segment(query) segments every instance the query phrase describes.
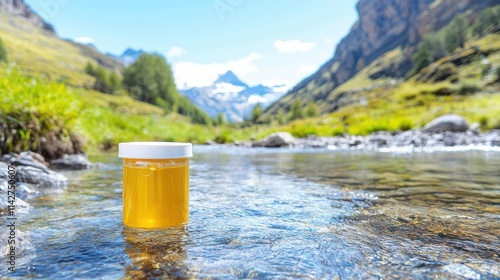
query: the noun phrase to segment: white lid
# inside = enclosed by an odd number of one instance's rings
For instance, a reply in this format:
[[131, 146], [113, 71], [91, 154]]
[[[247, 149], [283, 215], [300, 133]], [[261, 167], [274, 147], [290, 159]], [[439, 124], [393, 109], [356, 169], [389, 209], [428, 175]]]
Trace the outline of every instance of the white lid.
[[192, 157], [192, 143], [162, 142], [129, 142], [127, 143], [119, 143], [118, 150], [118, 157], [122, 158], [145, 159], [164, 159], [183, 158]]

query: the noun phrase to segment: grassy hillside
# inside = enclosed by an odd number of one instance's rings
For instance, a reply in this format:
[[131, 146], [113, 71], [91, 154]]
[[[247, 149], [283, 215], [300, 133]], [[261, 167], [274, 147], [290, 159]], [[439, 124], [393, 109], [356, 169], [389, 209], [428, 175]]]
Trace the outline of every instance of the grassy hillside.
[[93, 78], [85, 73], [83, 70], [88, 61], [96, 64], [100, 63], [107, 68], [118, 71], [124, 67], [121, 63], [111, 58], [96, 51], [90, 47], [60, 39], [55, 35], [34, 26], [20, 18], [11, 16], [4, 11], [0, 11], [0, 35], [7, 49], [10, 61], [16, 62], [18, 66], [26, 72], [46, 77], [54, 81], [61, 81], [72, 85], [79, 86], [87, 85], [93, 83]]
[[[318, 103], [322, 110], [331, 112], [318, 117], [294, 121], [286, 125], [273, 127], [272, 131], [287, 131], [297, 136], [302, 137], [312, 134], [330, 136], [345, 133], [364, 135], [381, 130], [405, 130], [421, 127], [434, 118], [447, 113], [454, 113], [462, 115], [471, 123], [478, 122], [483, 129], [500, 128], [500, 83], [494, 80], [498, 79], [496, 71], [500, 66], [500, 34], [496, 33], [480, 38], [474, 38], [468, 41], [464, 49], [459, 49], [424, 69], [420, 74], [406, 81], [381, 77], [372, 80], [370, 76], [381, 68], [397, 62], [401, 53], [399, 48], [389, 52], [372, 63], [347, 82], [343, 84], [324, 97], [327, 102]], [[439, 82], [424, 82], [420, 80], [424, 74], [443, 73], [441, 67], [449, 65], [453, 62], [458, 63], [454, 70], [454, 74]]]
[[113, 96], [93, 91], [69, 87], [63, 84], [25, 75], [15, 68], [2, 69], [5, 65], [0, 63], [0, 122], [0, 135], [4, 135], [6, 140], [3, 149], [18, 151], [29, 149], [41, 152], [43, 138], [53, 135], [63, 141], [70, 142], [76, 137], [78, 141], [86, 143], [89, 150], [97, 148], [106, 149], [114, 147], [117, 143], [125, 141], [183, 141], [199, 143], [215, 138], [218, 129], [210, 127], [192, 124], [185, 117], [174, 114], [166, 114], [161, 108], [123, 96]]

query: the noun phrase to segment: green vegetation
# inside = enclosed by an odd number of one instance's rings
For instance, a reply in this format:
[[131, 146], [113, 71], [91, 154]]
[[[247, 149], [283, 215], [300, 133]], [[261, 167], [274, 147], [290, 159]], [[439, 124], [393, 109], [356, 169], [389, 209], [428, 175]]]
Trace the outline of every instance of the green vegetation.
[[301, 119], [304, 117], [303, 110], [303, 105], [300, 99], [298, 97], [292, 104], [290, 110], [290, 120], [294, 120]]
[[454, 51], [458, 48], [463, 48], [467, 39], [467, 35], [468, 31], [467, 27], [468, 23], [466, 18], [462, 15], [457, 15], [451, 22], [444, 30], [444, 45], [448, 54]]
[[482, 36], [488, 33], [489, 29], [499, 24], [500, 20], [500, 6], [496, 6], [491, 8], [486, 9], [480, 13], [472, 26], [472, 31], [473, 35], [478, 36]]
[[7, 51], [9, 61], [15, 62], [24, 73], [47, 78], [53, 81], [62, 82], [73, 86], [82, 87], [89, 84], [93, 79], [82, 70], [89, 61], [96, 63], [98, 61], [109, 70], [120, 71], [124, 67], [121, 63], [105, 55], [100, 53], [92, 47], [64, 40], [59, 38], [53, 34], [35, 27], [21, 18], [9, 14], [0, 10], [0, 36]]
[[469, 35], [469, 30], [473, 35], [482, 36], [488, 34], [492, 27], [496, 26], [500, 21], [500, 6], [496, 6], [491, 8], [486, 9], [479, 14], [471, 28], [468, 28], [468, 23], [467, 18], [463, 15], [457, 15], [450, 23], [450, 24], [438, 32], [425, 34], [412, 58], [414, 65], [412, 69], [408, 72], [408, 77], [411, 77], [418, 73], [424, 68], [434, 62], [453, 52], [458, 48], [464, 48], [464, 47]]
[[50, 158], [61, 156], [59, 152], [49, 155], [42, 139], [48, 139], [52, 138], [70, 143], [81, 149], [84, 141], [91, 150], [97, 147], [104, 149], [115, 147], [119, 142], [130, 141], [187, 141], [197, 143], [203, 143], [217, 135], [214, 128], [190, 123], [188, 118], [174, 113], [166, 114], [162, 108], [134, 100], [126, 96], [114, 96], [89, 90], [71, 88], [62, 84], [28, 76], [15, 69], [0, 69], [0, 135], [4, 136], [5, 140], [1, 149], [3, 153], [13, 151], [17, 152], [28, 149], [39, 152]]
[[182, 115], [189, 116], [194, 122], [204, 124], [211, 124], [212, 120], [205, 113], [190, 102], [187, 98], [183, 96], [177, 91], [170, 67], [162, 56], [155, 54], [144, 54], [139, 57], [137, 61], [124, 70], [123, 75], [123, 85], [130, 93], [132, 97], [138, 100], [159, 106], [169, 112], [176, 112]]
[[95, 90], [99, 91], [103, 93], [108, 93], [113, 94], [117, 92], [120, 87], [121, 82], [120, 79], [116, 73], [111, 71], [106, 70], [103, 66], [95, 66], [91, 63], [89, 61], [85, 68], [85, 72], [89, 75], [94, 77], [95, 79], [94, 83], [92, 87]]
[[0, 62], [7, 62], [7, 52], [5, 48], [1, 39], [0, 37]]
[[254, 107], [252, 111], [251, 120], [253, 123], [257, 123], [259, 118], [262, 116], [263, 112], [263, 110], [260, 103], [257, 103]]
[[308, 117], [313, 117], [317, 116], [318, 113], [317, 108], [315, 103], [311, 101], [311, 103], [310, 101], [306, 107], [305, 114]]

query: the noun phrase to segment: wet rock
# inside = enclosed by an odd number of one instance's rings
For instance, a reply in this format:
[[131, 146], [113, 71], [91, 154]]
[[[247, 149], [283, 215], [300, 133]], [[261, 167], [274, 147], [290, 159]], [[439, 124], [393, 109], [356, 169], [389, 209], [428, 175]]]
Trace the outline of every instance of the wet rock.
[[48, 164], [43, 157], [39, 154], [33, 152], [27, 151], [29, 152], [22, 152], [19, 154], [10, 153], [12, 154], [6, 154], [2, 156], [1, 161], [14, 166], [31, 166], [43, 170], [48, 170]]
[[295, 138], [289, 133], [285, 132], [278, 132], [270, 135], [266, 137], [262, 140], [260, 141], [256, 141], [252, 142], [252, 147], [286, 147], [293, 146], [296, 142]]
[[464, 132], [468, 130], [469, 126], [464, 118], [458, 115], [454, 114], [448, 114], [439, 117], [433, 120], [429, 123], [424, 126], [423, 131], [430, 133], [437, 133], [450, 131], [453, 132]]
[[8, 165], [15, 166], [16, 173], [15, 178], [15, 183], [25, 183], [34, 185], [41, 188], [56, 188], [65, 187], [67, 184], [67, 178], [63, 175], [53, 171], [47, 168], [46, 163], [40, 155], [30, 152], [24, 152], [18, 155], [16, 154], [10, 154], [2, 156], [2, 162], [0, 162], [0, 179], [8, 180]]
[[93, 165], [87, 158], [84, 154], [77, 154], [69, 155], [65, 154], [62, 158], [50, 161], [50, 166], [57, 169], [78, 170], [89, 169], [93, 167]]
[[235, 146], [242, 147], [252, 147], [252, 142], [250, 141], [235, 141], [234, 144]]
[[32, 167], [33, 166], [18, 166], [16, 170], [17, 172], [16, 176], [17, 182], [21, 182], [36, 185], [42, 188], [61, 188], [67, 186], [67, 178], [63, 175], [59, 173], [49, 170], [47, 171]]
[[210, 139], [208, 139], [205, 143], [205, 145], [217, 145], [217, 142], [214, 141]]

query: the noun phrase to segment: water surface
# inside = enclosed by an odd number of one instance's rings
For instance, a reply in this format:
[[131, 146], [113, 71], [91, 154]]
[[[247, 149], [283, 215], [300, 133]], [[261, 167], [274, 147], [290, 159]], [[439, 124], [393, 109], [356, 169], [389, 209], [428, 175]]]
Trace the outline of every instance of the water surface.
[[280, 149], [253, 149], [218, 147], [197, 147], [191, 163], [190, 222], [187, 226], [153, 231], [126, 229], [121, 225], [121, 161], [109, 155], [96, 160], [109, 162], [98, 169], [65, 173], [70, 179], [70, 185], [63, 192], [40, 195], [29, 202], [34, 207], [17, 223], [25, 235], [22, 256], [18, 256], [17, 271], [14, 275], [24, 278], [73, 279], [78, 278], [176, 278], [351, 278], [362, 279], [421, 278], [500, 279], [500, 153], [480, 151], [395, 154], [389, 153]]

